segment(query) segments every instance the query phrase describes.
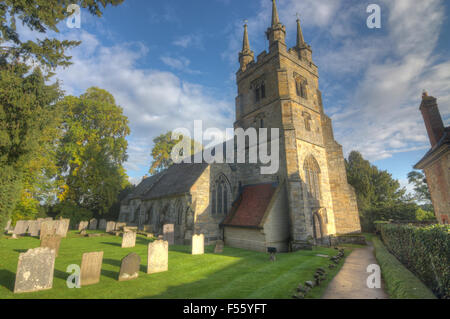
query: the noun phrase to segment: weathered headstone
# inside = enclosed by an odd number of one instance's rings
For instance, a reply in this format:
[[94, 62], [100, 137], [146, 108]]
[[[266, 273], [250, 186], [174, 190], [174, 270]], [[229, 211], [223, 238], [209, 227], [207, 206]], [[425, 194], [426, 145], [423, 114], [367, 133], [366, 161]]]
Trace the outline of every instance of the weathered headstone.
[[118, 281], [125, 281], [134, 279], [138, 278], [139, 274], [141, 259], [139, 255], [135, 253], [130, 253], [130, 254], [123, 258], [121, 262], [121, 264]]
[[192, 240], [192, 255], [197, 255], [204, 254], [204, 235], [202, 234], [198, 234], [200, 235], [193, 235]]
[[123, 229], [126, 225], [126, 223], [122, 222], [118, 222], [117, 221], [115, 230], [119, 231], [122, 230], [123, 230]]
[[87, 229], [89, 225], [89, 222], [87, 221], [80, 221], [79, 225], [78, 226], [78, 231], [80, 231], [80, 232], [84, 230], [88, 230]]
[[215, 248], [214, 253], [223, 253], [224, 243], [222, 240], [218, 240], [217, 239]]
[[56, 234], [56, 230], [55, 225], [56, 227], [55, 221], [51, 220], [47, 220], [41, 223], [40, 232], [40, 239], [42, 240], [43, 237]]
[[62, 237], [58, 235], [54, 234], [56, 235], [50, 235], [44, 236], [41, 240], [41, 241], [40, 247], [45, 247], [56, 250], [55, 251], [55, 256], [58, 257], [58, 254]]
[[124, 226], [123, 229], [124, 232], [132, 231], [136, 232], [138, 231], [138, 227], [136, 226]]
[[8, 220], [8, 221], [4, 229], [6, 231], [8, 231], [10, 229], [11, 225], [11, 220]]
[[123, 233], [122, 244], [122, 248], [128, 248], [135, 247], [136, 237], [136, 232], [132, 231], [128, 231]]
[[169, 245], [173, 245], [174, 243], [174, 224], [165, 224], [163, 227], [163, 236], [164, 240], [168, 241]]
[[22, 236], [26, 234], [27, 232], [29, 222], [24, 220], [20, 220], [18, 221], [17, 221], [15, 226], [14, 231], [13, 233], [17, 236]]
[[54, 221], [55, 225], [55, 234], [60, 236], [64, 238], [68, 235], [67, 234], [69, 227], [70, 223], [70, 219], [59, 219], [61, 220]]
[[168, 247], [169, 245], [167, 241], [160, 240], [156, 240], [151, 243], [149, 243], [148, 248], [147, 272], [147, 274], [151, 274], [161, 272], [168, 271]]
[[55, 251], [49, 248], [41, 248], [30, 249], [25, 253], [21, 253], [19, 257], [14, 289], [14, 293], [32, 292], [35, 291], [50, 289], [52, 288], [53, 280], [55, 257]]
[[101, 271], [103, 255], [103, 251], [99, 252], [84, 253], [82, 257], [80, 283], [81, 286], [85, 286], [98, 283], [100, 280]]
[[107, 221], [105, 219], [101, 219], [99, 222], [99, 229], [102, 230], [106, 230]]
[[41, 221], [38, 220], [30, 222], [29, 228], [29, 232], [30, 236], [35, 237], [39, 236]]
[[115, 230], [116, 224], [114, 221], [109, 221], [108, 223], [107, 221], [106, 228], [106, 232], [113, 232]]
[[89, 230], [96, 230], [97, 228], [97, 223], [98, 225], [97, 219], [94, 218], [90, 220], [89, 225]]

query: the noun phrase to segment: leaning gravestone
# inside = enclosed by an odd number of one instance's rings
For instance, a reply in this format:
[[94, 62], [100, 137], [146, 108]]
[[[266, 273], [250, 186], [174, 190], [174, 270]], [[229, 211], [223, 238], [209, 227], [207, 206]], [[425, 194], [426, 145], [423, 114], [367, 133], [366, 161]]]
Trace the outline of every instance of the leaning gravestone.
[[192, 255], [197, 255], [204, 254], [204, 235], [202, 234], [198, 235], [193, 235], [192, 240]]
[[107, 223], [105, 219], [101, 219], [99, 222], [99, 229], [102, 230], [106, 230], [106, 225]]
[[56, 234], [55, 221], [49, 220], [47, 220], [41, 223], [40, 232], [40, 239], [44, 238], [45, 236], [52, 235]]
[[68, 235], [67, 234], [69, 227], [70, 223], [70, 219], [61, 219], [53, 222], [56, 224], [54, 225], [55, 229], [55, 234], [60, 236], [64, 238]]
[[121, 264], [118, 281], [125, 281], [134, 279], [138, 278], [139, 274], [141, 259], [139, 255], [135, 253], [130, 253], [130, 254], [123, 258], [121, 262]]
[[18, 264], [14, 289], [14, 293], [32, 292], [41, 290], [52, 289], [55, 258], [55, 251], [49, 248], [39, 247], [41, 248], [30, 249], [25, 253], [21, 253], [19, 256]]
[[78, 226], [78, 231], [80, 231], [80, 232], [84, 230], [88, 230], [87, 229], [89, 225], [89, 222], [87, 221], [80, 221], [79, 225]]
[[103, 251], [99, 252], [84, 253], [82, 257], [80, 283], [81, 286], [84, 286], [98, 283], [100, 280], [101, 270], [103, 255]]
[[90, 220], [89, 225], [89, 230], [96, 230], [97, 228], [97, 223], [98, 225], [97, 219], [94, 218]]
[[32, 221], [29, 226], [29, 232], [30, 236], [35, 237], [39, 236], [40, 229], [41, 223], [41, 221], [37, 220], [36, 221]]
[[4, 231], [8, 231], [10, 228], [11, 224], [11, 220], [8, 220], [8, 221], [4, 229]]
[[165, 224], [163, 227], [163, 239], [167, 241], [168, 241], [169, 245], [173, 245], [174, 243], [174, 224]]
[[160, 240], [156, 240], [151, 243], [149, 243], [148, 248], [147, 272], [147, 274], [151, 274], [156, 273], [163, 272], [168, 270], [168, 247], [169, 245], [167, 241]]
[[55, 257], [58, 257], [58, 254], [62, 237], [58, 235], [45, 235], [41, 240], [40, 248], [41, 247], [45, 247], [56, 250], [55, 251]]
[[217, 239], [215, 248], [214, 253], [223, 253], [224, 243], [222, 240], [218, 240]]
[[108, 223], [107, 221], [106, 228], [106, 232], [112, 232], [114, 231], [116, 227], [116, 223], [113, 221], [109, 221]]
[[121, 248], [128, 248], [135, 247], [136, 237], [136, 232], [132, 231], [128, 231], [123, 233], [122, 244]]
[[17, 236], [21, 236], [26, 234], [28, 229], [29, 221], [21, 220], [20, 220], [16, 222], [16, 227], [15, 225], [14, 231], [13, 233]]

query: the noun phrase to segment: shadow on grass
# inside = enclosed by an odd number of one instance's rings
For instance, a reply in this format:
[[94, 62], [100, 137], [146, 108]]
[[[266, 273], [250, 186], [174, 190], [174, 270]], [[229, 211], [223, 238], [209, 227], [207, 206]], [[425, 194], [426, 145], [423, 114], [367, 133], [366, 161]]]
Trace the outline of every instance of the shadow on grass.
[[63, 280], [67, 280], [67, 278], [72, 274], [65, 272], [61, 271], [57, 269], [54, 269], [54, 278], [58, 278]]
[[121, 262], [122, 261], [113, 259], [105, 258], [107, 259], [103, 259], [103, 263], [108, 264], [114, 266], [120, 267], [121, 266]]
[[112, 246], [121, 247], [121, 243], [106, 242], [101, 242], [101, 244], [110, 245]]
[[14, 249], [14, 251], [20, 253], [24, 253], [28, 251], [28, 249]]
[[119, 275], [119, 272], [118, 272], [107, 270], [102, 269], [101, 271], [101, 275], [104, 276], [117, 280]]
[[15, 274], [8, 270], [0, 270], [0, 284], [8, 289], [12, 292], [14, 291], [15, 276], [17, 276]]

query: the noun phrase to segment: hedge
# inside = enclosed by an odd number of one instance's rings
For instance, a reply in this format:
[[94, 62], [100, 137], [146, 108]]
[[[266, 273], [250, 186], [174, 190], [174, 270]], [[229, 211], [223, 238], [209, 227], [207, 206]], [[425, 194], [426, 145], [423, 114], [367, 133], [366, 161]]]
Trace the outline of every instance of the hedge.
[[379, 224], [382, 239], [388, 250], [394, 254], [398, 259], [424, 283], [440, 298], [446, 299], [450, 299], [450, 226], [436, 225], [424, 227], [416, 227], [411, 225]]
[[381, 268], [381, 272], [390, 298], [395, 299], [436, 299], [435, 295], [431, 292], [429, 288], [422, 283], [414, 274], [407, 269], [397, 260], [395, 256], [388, 252], [388, 251], [381, 241], [378, 237], [373, 236], [372, 241], [374, 245], [376, 258]]

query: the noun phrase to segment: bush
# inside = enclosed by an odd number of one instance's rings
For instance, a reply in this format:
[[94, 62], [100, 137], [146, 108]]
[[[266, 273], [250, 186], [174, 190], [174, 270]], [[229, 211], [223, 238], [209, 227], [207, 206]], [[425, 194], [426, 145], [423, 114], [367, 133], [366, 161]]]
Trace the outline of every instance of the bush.
[[434, 299], [436, 298], [430, 290], [412, 273], [407, 269], [391, 254], [388, 251], [381, 241], [375, 236], [372, 239], [375, 249], [376, 258], [381, 268], [382, 275], [384, 279], [389, 297], [395, 299]]
[[382, 239], [387, 248], [410, 270], [415, 274], [440, 298], [450, 299], [450, 265], [449, 261], [450, 251], [450, 226], [436, 225], [424, 227], [417, 227], [410, 225], [385, 224], [380, 226]]
[[61, 218], [59, 217], [70, 219], [70, 226], [72, 229], [78, 224], [82, 221], [88, 221], [93, 218], [93, 213], [89, 210], [77, 206], [77, 205], [67, 202], [62, 202], [54, 207], [53, 210], [57, 213], [56, 218]]
[[400, 202], [396, 203], [391, 203], [377, 207], [370, 208], [363, 211], [361, 218], [361, 225], [364, 232], [375, 232], [374, 221], [386, 221], [390, 220], [401, 221], [415, 221], [418, 209], [420, 209], [418, 205], [414, 203], [407, 203]]

